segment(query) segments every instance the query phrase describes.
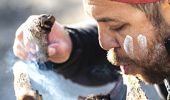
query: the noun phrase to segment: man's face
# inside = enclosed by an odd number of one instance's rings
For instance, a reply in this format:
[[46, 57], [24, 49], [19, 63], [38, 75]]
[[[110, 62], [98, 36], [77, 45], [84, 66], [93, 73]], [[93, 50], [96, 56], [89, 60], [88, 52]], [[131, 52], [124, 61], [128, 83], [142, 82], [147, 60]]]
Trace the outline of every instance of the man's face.
[[126, 74], [131, 74], [139, 76], [139, 77], [147, 82], [153, 83], [157, 83], [161, 82], [170, 71], [165, 68], [168, 68], [164, 65], [168, 62], [167, 59], [167, 53], [164, 46], [164, 42], [160, 34], [159, 33], [160, 31], [154, 27], [150, 21], [146, 16], [145, 13], [138, 9], [130, 5], [125, 3], [121, 3], [113, 1], [107, 0], [86, 0], [85, 4], [85, 8], [90, 15], [97, 21], [99, 32], [99, 40], [100, 44], [103, 49], [108, 50], [108, 60], [113, 64], [121, 67], [122, 72]]

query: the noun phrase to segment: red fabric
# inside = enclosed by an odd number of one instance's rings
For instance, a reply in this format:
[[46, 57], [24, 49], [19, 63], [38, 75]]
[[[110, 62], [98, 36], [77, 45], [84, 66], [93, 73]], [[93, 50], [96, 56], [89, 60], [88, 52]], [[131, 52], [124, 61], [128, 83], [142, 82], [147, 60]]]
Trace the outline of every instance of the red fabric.
[[111, 0], [114, 1], [126, 3], [135, 4], [150, 3], [159, 1], [161, 0]]

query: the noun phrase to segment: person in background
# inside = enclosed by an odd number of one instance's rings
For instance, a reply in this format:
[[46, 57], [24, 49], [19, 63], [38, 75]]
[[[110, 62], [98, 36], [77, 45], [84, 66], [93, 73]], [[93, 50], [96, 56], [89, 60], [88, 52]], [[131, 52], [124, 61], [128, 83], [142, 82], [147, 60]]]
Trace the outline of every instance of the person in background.
[[[120, 66], [121, 71], [125, 74], [129, 74], [137, 76], [140, 79], [148, 83], [153, 84], [162, 84], [164, 80], [169, 78], [170, 74], [170, 70], [169, 43], [168, 39], [170, 35], [170, 0], [84, 0], [84, 5], [86, 13], [90, 15], [97, 23], [93, 25], [85, 24], [86, 27], [76, 26], [77, 27], [63, 26], [56, 22], [52, 29], [51, 33], [49, 35], [49, 44], [48, 48], [49, 60], [46, 64], [49, 65], [58, 70], [57, 73], [62, 73], [65, 77], [82, 84], [91, 85], [101, 85], [114, 80], [117, 72], [114, 67], [108, 67], [111, 66]], [[23, 29], [22, 24], [16, 33], [16, 36], [13, 49], [16, 56], [22, 59], [30, 59], [27, 55], [29, 51], [24, 50], [25, 46], [22, 45], [23, 37]], [[74, 65], [79, 67], [69, 67]], [[102, 50], [99, 46], [100, 45], [104, 50]], [[163, 95], [168, 93], [166, 91]], [[108, 60], [106, 60], [106, 54]], [[92, 68], [88, 66], [94, 66]], [[163, 96], [166, 98], [167, 95]], [[110, 66], [110, 61], [112, 64]], [[94, 68], [95, 65], [97, 69]], [[99, 70], [99, 74], [97, 74]], [[83, 77], [83, 79], [79, 77]], [[96, 66], [99, 65], [100, 67]]]

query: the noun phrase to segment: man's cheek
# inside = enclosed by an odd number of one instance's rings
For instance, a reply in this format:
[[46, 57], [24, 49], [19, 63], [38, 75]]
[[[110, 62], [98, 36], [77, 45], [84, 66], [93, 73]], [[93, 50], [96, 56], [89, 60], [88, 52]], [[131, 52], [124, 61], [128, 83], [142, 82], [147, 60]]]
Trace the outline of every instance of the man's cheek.
[[147, 41], [147, 37], [141, 34], [140, 33], [137, 37], [133, 37], [129, 35], [126, 36], [124, 40], [123, 45], [124, 50], [128, 57], [130, 57], [130, 58], [135, 60], [136, 59], [138, 61], [146, 59], [146, 58], [148, 55], [148, 48]]

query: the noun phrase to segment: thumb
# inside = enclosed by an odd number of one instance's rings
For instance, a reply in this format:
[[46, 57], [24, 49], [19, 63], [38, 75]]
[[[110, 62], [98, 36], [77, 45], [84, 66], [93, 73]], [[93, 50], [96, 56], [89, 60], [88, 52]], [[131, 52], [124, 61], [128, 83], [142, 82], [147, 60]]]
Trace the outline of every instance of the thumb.
[[52, 47], [48, 47], [48, 55], [50, 56], [54, 56], [56, 53], [56, 48]]
[[59, 44], [57, 43], [52, 43], [54, 44], [50, 44], [48, 47], [48, 56], [50, 57], [51, 56], [55, 56], [59, 47]]
[[49, 60], [53, 62], [60, 63], [62, 63], [66, 61], [66, 59], [67, 61], [70, 55], [69, 49], [70, 51], [69, 47], [65, 46], [67, 45], [62, 42], [58, 42], [60, 41], [53, 43], [48, 46], [48, 50]]

